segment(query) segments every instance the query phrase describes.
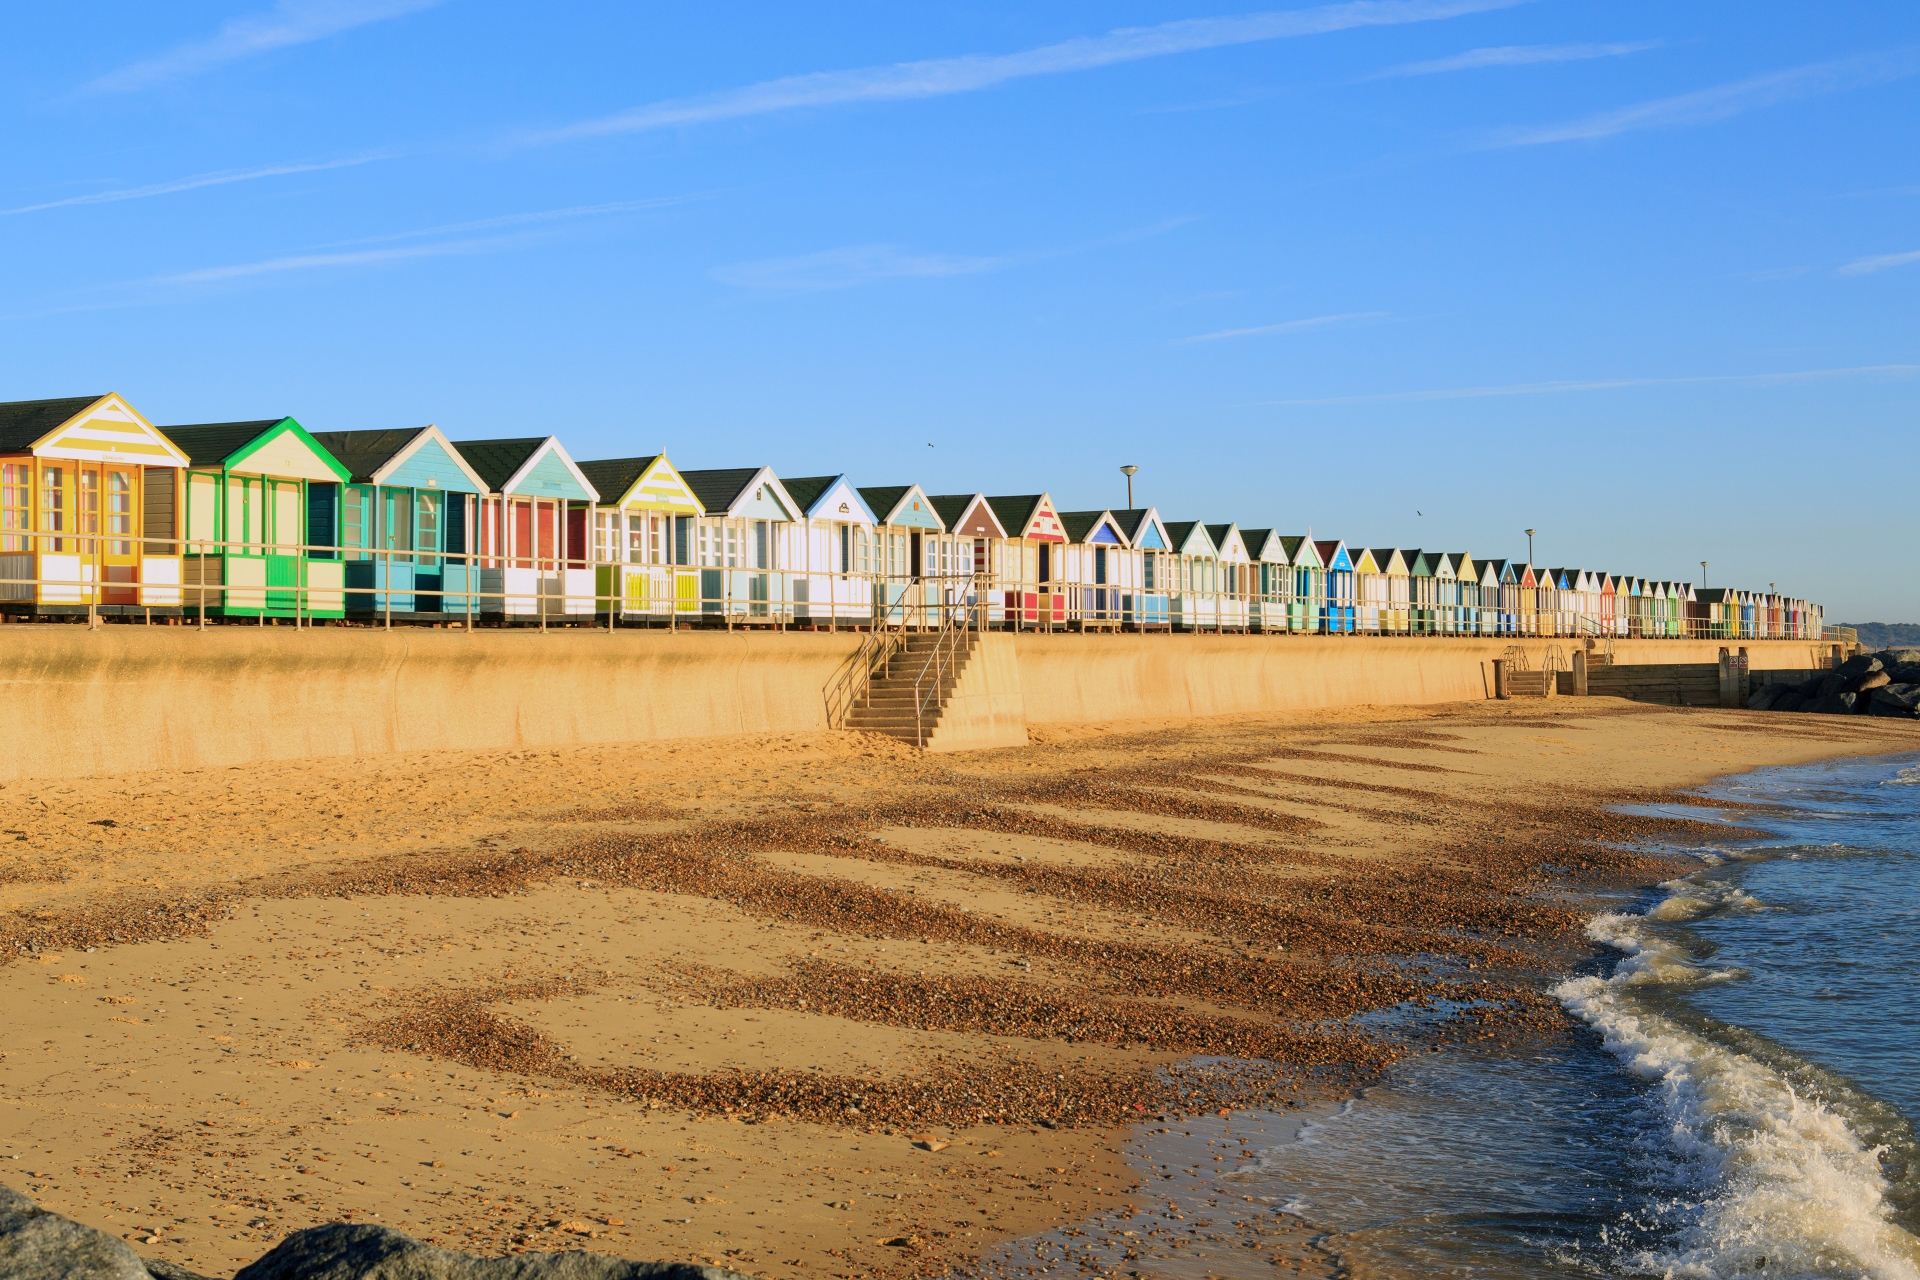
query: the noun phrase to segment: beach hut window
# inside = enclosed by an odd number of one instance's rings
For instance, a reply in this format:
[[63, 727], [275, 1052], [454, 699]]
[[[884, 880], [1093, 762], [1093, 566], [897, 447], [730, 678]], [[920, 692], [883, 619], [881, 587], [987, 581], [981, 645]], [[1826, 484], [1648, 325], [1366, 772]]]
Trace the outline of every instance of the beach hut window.
[[1155, 590], [1156, 574], [1158, 555], [1149, 551], [1143, 556], [1142, 565], [1142, 589], [1149, 591]]
[[[76, 472], [76, 531], [83, 534], [95, 534], [99, 533], [100, 507], [99, 473], [93, 470], [81, 469]], [[77, 549], [84, 555], [93, 555], [97, 549], [92, 538], [81, 538]]]
[[441, 504], [442, 498], [438, 493], [422, 492], [417, 495], [417, 534], [416, 547], [422, 551], [440, 551]]
[[1106, 585], [1108, 580], [1107, 548], [1103, 547], [1096, 547], [1094, 553], [1094, 580], [1096, 585]]
[[840, 529], [839, 546], [839, 572], [843, 574], [851, 572], [851, 555], [852, 531], [850, 526], [842, 525]]
[[[359, 549], [368, 547], [368, 536], [367, 519], [370, 494], [365, 488], [349, 487], [345, 493], [342, 513], [344, 546], [350, 549]], [[350, 550], [346, 557], [350, 560], [364, 560], [368, 558], [365, 550]]]
[[111, 470], [106, 473], [107, 533], [115, 536], [109, 541], [108, 555], [133, 555], [131, 536], [133, 532], [133, 485], [131, 472], [122, 470]]
[[[65, 508], [64, 467], [42, 467], [42, 529], [46, 532], [58, 533], [65, 531]], [[55, 538], [43, 541], [42, 550], [58, 553], [66, 551], [65, 540]]]
[[767, 521], [756, 521], [754, 525], [754, 559], [751, 567], [765, 569], [771, 567], [769, 553], [769, 526]]
[[[31, 472], [28, 464], [4, 464], [0, 469], [0, 529], [11, 531], [29, 529], [31, 524]], [[0, 533], [0, 551], [23, 552], [29, 550], [29, 539], [22, 533]]]

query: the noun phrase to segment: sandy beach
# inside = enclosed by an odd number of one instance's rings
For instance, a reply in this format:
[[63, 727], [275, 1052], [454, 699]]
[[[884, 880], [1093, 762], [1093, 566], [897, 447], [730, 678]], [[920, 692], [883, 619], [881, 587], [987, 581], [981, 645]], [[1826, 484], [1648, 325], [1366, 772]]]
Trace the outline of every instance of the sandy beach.
[[[1660, 880], [1673, 864], [1633, 842], [1725, 833], [1725, 827], [1610, 811], [1757, 766], [1920, 749], [1920, 729], [1890, 720], [1655, 708], [1596, 698], [1043, 730], [1029, 748], [935, 758], [858, 734], [751, 737], [531, 752], [447, 752], [6, 785], [0, 854], [0, 1183], [193, 1271], [224, 1277], [292, 1230], [330, 1220], [374, 1221], [477, 1254], [578, 1247], [638, 1258], [697, 1259], [768, 1277], [939, 1273], [1017, 1238], [1131, 1204], [1144, 1177], [1122, 1154], [1129, 1127], [1166, 1115], [1315, 1106], [1404, 1053], [1567, 1031], [1541, 976], [1586, 946], [1569, 889]], [[1412, 1042], [1390, 1042], [1353, 1025], [1358, 1014], [1446, 1000], [1472, 1005]], [[1304, 1244], [1280, 1241], [1270, 1257], [1304, 1266]]]

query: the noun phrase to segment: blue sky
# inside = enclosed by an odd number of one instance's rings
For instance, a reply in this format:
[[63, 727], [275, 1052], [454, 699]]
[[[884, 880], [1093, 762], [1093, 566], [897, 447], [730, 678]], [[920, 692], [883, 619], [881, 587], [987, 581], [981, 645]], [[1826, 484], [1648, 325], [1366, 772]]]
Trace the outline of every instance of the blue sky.
[[1511, 558], [1536, 526], [1539, 560], [1657, 576], [1782, 589], [1824, 600], [1835, 618], [1920, 621], [1920, 578], [1905, 565], [1920, 528], [1911, 482], [1920, 363], [1913, 320], [1920, 273], [1920, 10], [1866, 3], [1411, 0], [1268, 9], [1218, 3], [529, 5], [472, 0], [185, 0], [21, 8], [0, 51], [6, 165], [0, 172], [0, 399], [118, 390], [160, 424], [291, 414], [316, 431], [440, 424], [457, 438], [555, 432], [581, 459], [666, 451], [683, 467], [757, 465], [946, 491], [1051, 492], [1066, 509], [1122, 503], [1121, 463], [1139, 464], [1138, 495], [1167, 515]]

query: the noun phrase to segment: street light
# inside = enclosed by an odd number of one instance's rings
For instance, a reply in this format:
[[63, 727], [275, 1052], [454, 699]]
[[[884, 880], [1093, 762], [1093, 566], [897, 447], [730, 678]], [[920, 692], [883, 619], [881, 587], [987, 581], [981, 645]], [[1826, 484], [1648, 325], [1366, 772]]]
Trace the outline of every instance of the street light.
[[1129, 464], [1120, 467], [1121, 472], [1127, 477], [1127, 510], [1133, 510], [1133, 494], [1132, 483], [1133, 477], [1139, 469], [1137, 465]]
[[1528, 564], [1532, 566], [1533, 560], [1533, 538], [1537, 530], [1530, 528], [1524, 531], [1529, 540], [1529, 549]]
[[1709, 562], [1703, 559], [1700, 563], [1702, 570], [1702, 587], [1704, 590], [1707, 586], [1707, 570]]

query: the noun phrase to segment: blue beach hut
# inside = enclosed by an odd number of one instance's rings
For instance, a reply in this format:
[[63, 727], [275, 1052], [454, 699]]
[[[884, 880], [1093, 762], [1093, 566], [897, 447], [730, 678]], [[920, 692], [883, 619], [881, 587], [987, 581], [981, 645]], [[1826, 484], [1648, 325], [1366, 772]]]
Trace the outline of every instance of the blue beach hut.
[[340, 546], [344, 562], [347, 614], [430, 619], [472, 616], [478, 609], [470, 587], [469, 539], [478, 522], [480, 498], [488, 492], [486, 484], [435, 425], [424, 428], [316, 433], [314, 438], [350, 471], [350, 479], [339, 491]]

